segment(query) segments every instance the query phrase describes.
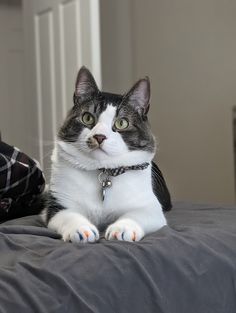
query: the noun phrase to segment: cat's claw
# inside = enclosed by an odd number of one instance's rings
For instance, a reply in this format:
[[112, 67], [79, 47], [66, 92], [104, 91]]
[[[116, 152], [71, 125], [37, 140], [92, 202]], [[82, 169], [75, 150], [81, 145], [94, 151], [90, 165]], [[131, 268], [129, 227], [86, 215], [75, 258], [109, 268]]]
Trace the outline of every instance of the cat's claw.
[[108, 240], [116, 240], [133, 242], [134, 241], [138, 241], [142, 239], [144, 235], [144, 233], [140, 226], [135, 223], [130, 223], [133, 225], [128, 225], [128, 223], [116, 222], [108, 227], [104, 237]]
[[99, 238], [99, 233], [97, 229], [94, 225], [82, 225], [71, 231], [63, 235], [63, 240], [66, 241], [70, 241], [76, 243], [80, 242], [85, 243], [92, 243], [96, 242]]

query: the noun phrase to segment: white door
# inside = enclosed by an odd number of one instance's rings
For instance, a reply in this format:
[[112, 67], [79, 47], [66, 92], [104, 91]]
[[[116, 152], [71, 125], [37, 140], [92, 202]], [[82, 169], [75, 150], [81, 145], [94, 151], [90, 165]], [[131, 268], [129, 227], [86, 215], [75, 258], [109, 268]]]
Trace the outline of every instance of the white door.
[[35, 147], [35, 155], [39, 160], [44, 170], [47, 178], [50, 171], [50, 157], [57, 130], [68, 109], [72, 107], [73, 94], [76, 74], [81, 65], [86, 65], [94, 74], [100, 86], [101, 84], [100, 53], [99, 5], [98, 0], [23, 0], [25, 43], [28, 65], [27, 69], [28, 79], [28, 97], [27, 101], [32, 104], [32, 129], [34, 129]]

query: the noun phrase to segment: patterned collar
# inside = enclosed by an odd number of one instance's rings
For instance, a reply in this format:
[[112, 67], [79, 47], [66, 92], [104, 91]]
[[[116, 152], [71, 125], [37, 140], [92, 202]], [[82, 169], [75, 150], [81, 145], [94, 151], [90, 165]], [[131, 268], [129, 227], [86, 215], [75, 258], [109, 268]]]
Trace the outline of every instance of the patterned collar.
[[108, 169], [102, 168], [100, 169], [101, 171], [109, 176], [117, 176], [122, 174], [129, 170], [142, 170], [146, 169], [149, 165], [151, 163], [146, 162], [141, 164], [129, 166], [123, 166], [116, 168]]
[[98, 176], [98, 179], [101, 185], [101, 197], [103, 202], [105, 200], [106, 192], [107, 188], [110, 188], [112, 185], [112, 181], [110, 180], [110, 176], [112, 176], [114, 177], [122, 174], [129, 170], [143, 170], [147, 168], [150, 164], [151, 163], [146, 162], [141, 164], [130, 166], [123, 166], [118, 168], [110, 169], [100, 168], [99, 170], [101, 171]]

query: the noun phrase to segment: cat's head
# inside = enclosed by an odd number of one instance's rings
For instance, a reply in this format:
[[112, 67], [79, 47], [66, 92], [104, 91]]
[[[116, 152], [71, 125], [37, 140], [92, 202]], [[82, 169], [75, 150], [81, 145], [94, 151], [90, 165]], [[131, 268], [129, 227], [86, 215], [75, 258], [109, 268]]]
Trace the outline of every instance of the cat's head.
[[150, 91], [150, 83], [148, 78], [140, 79], [128, 92], [123, 95], [100, 92], [92, 75], [87, 68], [82, 67], [79, 72], [76, 80], [74, 98], [74, 106], [69, 112], [65, 121], [58, 134], [58, 143], [65, 157], [78, 166], [87, 169], [95, 169], [103, 167], [108, 168], [112, 168], [120, 166], [134, 165], [146, 162], [150, 162], [154, 155], [155, 151], [155, 141], [148, 122], [147, 114], [149, 109]]

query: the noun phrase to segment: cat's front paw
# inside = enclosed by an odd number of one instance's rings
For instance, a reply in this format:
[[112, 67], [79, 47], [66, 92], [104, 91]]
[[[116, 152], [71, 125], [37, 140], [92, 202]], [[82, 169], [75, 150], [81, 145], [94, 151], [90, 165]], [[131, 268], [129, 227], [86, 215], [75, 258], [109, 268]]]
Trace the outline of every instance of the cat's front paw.
[[62, 237], [64, 241], [69, 241], [77, 243], [79, 242], [86, 243], [92, 243], [96, 242], [99, 238], [99, 233], [97, 229], [94, 225], [90, 224], [86, 225], [85, 223], [84, 225], [82, 225], [68, 229], [63, 233]]
[[138, 241], [142, 239], [144, 235], [144, 231], [142, 229], [135, 221], [130, 220], [126, 219], [128, 220], [121, 220], [116, 222], [108, 227], [105, 234], [105, 238], [108, 240], [113, 240], [130, 241], [130, 242], [134, 241]]

